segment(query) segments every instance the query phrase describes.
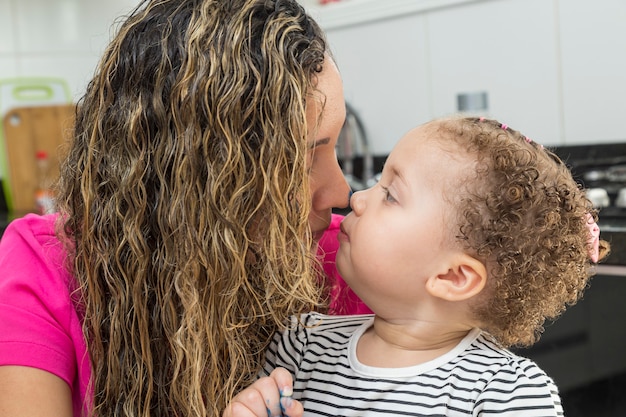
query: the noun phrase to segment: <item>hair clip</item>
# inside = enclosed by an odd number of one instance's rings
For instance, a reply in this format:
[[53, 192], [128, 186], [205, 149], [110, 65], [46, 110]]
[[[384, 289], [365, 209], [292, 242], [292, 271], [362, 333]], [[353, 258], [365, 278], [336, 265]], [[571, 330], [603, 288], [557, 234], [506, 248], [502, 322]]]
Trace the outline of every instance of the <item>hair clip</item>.
[[587, 226], [589, 233], [587, 241], [588, 249], [589, 256], [592, 262], [597, 263], [599, 259], [599, 242], [600, 230], [596, 222], [591, 213], [587, 213], [585, 217], [586, 226]]
[[[523, 137], [525, 141], [526, 142], [530, 144], [534, 141], [530, 138], [526, 136], [523, 136]], [[541, 149], [544, 149], [544, 146], [541, 144], [537, 143], [536, 145]]]
[[483, 116], [479, 117], [479, 122], [481, 122], [485, 120], [485, 117], [481, 117]]
[[507, 130], [508, 126], [509, 125], [507, 125], [503, 123], [502, 122], [501, 127], [503, 130]]

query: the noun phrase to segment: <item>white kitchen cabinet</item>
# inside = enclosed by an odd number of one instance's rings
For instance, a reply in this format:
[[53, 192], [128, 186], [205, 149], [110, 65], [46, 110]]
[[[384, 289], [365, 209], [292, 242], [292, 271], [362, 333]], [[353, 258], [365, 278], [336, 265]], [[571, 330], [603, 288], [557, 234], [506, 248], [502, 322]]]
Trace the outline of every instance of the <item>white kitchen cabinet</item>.
[[[386, 14], [376, 21], [373, 1], [352, 0], [334, 8], [330, 6], [317, 12], [342, 68], [347, 97], [362, 115], [371, 134], [375, 153], [386, 153], [407, 129], [430, 118], [457, 112], [457, 94], [484, 92], [488, 95], [487, 115], [497, 118], [539, 142], [548, 145], [569, 145], [626, 141], [626, 135], [622, 120], [626, 110], [626, 0], [545, 0], [423, 1], [408, 2], [393, 0], [397, 12], [406, 6], [407, 13]], [[357, 13], [358, 5], [367, 9]]]
[[626, 1], [622, 0], [560, 0], [559, 5], [559, 18], [561, 29], [561, 42], [564, 124], [565, 134], [568, 144], [586, 144], [592, 141], [601, 142], [626, 142], [626, 128], [624, 122], [626, 114]]
[[352, 104], [364, 122], [368, 135], [372, 152], [378, 155], [387, 154], [398, 140], [411, 128], [432, 118], [428, 69], [427, 48], [424, 15], [413, 15], [412, 16], [376, 21], [343, 28], [336, 28], [328, 31], [328, 39], [343, 78], [346, 100]]
[[479, 92], [488, 93], [488, 115], [495, 117], [547, 145], [562, 144], [558, 51], [555, 9], [552, 2], [541, 0], [460, 1], [448, 7], [435, 7], [406, 15], [342, 27], [335, 22], [328, 30], [328, 37], [342, 69], [347, 97], [360, 112], [371, 134], [375, 153], [388, 152], [406, 130], [429, 119], [457, 112], [457, 94]]
[[436, 116], [457, 112], [457, 93], [487, 92], [488, 97], [488, 108], [486, 115], [496, 118], [541, 143], [552, 145], [563, 144], [561, 125], [558, 50], [556, 15], [553, 3], [543, 0], [509, 0], [478, 2], [428, 13], [428, 23], [429, 59], [432, 87], [433, 110]]

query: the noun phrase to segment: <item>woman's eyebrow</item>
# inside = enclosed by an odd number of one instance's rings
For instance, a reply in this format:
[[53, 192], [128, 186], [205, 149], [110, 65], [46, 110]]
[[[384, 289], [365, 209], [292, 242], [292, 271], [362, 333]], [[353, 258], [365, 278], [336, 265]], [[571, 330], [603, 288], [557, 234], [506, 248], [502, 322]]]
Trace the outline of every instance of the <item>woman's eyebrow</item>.
[[309, 149], [313, 149], [320, 146], [328, 144], [330, 142], [330, 138], [328, 137], [320, 139], [319, 139], [309, 144]]

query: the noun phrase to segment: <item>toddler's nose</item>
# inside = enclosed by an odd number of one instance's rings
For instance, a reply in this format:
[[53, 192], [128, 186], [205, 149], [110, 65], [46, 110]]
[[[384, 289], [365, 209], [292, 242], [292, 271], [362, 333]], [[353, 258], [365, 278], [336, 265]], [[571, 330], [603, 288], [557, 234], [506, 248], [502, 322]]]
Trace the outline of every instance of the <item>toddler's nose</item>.
[[350, 206], [353, 212], [358, 215], [359, 214], [364, 210], [365, 206], [365, 192], [363, 191], [359, 191], [357, 192], [351, 192], [350, 197]]

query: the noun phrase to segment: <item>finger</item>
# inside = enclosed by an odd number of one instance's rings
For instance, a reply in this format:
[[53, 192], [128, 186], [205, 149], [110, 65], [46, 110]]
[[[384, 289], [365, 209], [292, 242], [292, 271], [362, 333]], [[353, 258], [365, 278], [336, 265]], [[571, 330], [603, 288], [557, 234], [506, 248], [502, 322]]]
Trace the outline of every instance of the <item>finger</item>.
[[267, 412], [264, 404], [264, 400], [260, 392], [253, 388], [248, 388], [235, 397], [228, 406], [223, 415], [223, 417], [267, 417]]
[[[293, 384], [291, 374], [283, 368], [276, 368], [269, 377], [264, 377], [257, 380], [249, 387], [237, 394], [229, 406], [224, 412], [224, 417], [243, 417], [256, 416], [260, 417], [275, 416], [281, 416], [284, 408], [281, 404], [281, 396], [289, 400], [293, 391]], [[287, 404], [290, 412], [298, 412], [299, 403], [294, 406], [288, 400]]]
[[266, 417], [265, 410], [263, 406], [261, 409], [260, 414], [249, 408], [245, 404], [234, 399], [227, 407], [225, 411], [223, 412], [222, 417]]
[[280, 395], [281, 397], [280, 390], [274, 378], [270, 377], [263, 377], [254, 382], [247, 390], [242, 391], [236, 398], [241, 397], [238, 401], [242, 402], [260, 416], [281, 416]]
[[293, 417], [302, 417], [304, 410], [302, 405], [299, 401], [295, 400], [289, 396], [290, 397], [283, 397], [280, 399], [281, 405], [281, 409], [284, 416]]
[[293, 392], [293, 380], [292, 376], [290, 372], [283, 368], [275, 368], [269, 376], [274, 380], [279, 392], [281, 397], [290, 397]]

